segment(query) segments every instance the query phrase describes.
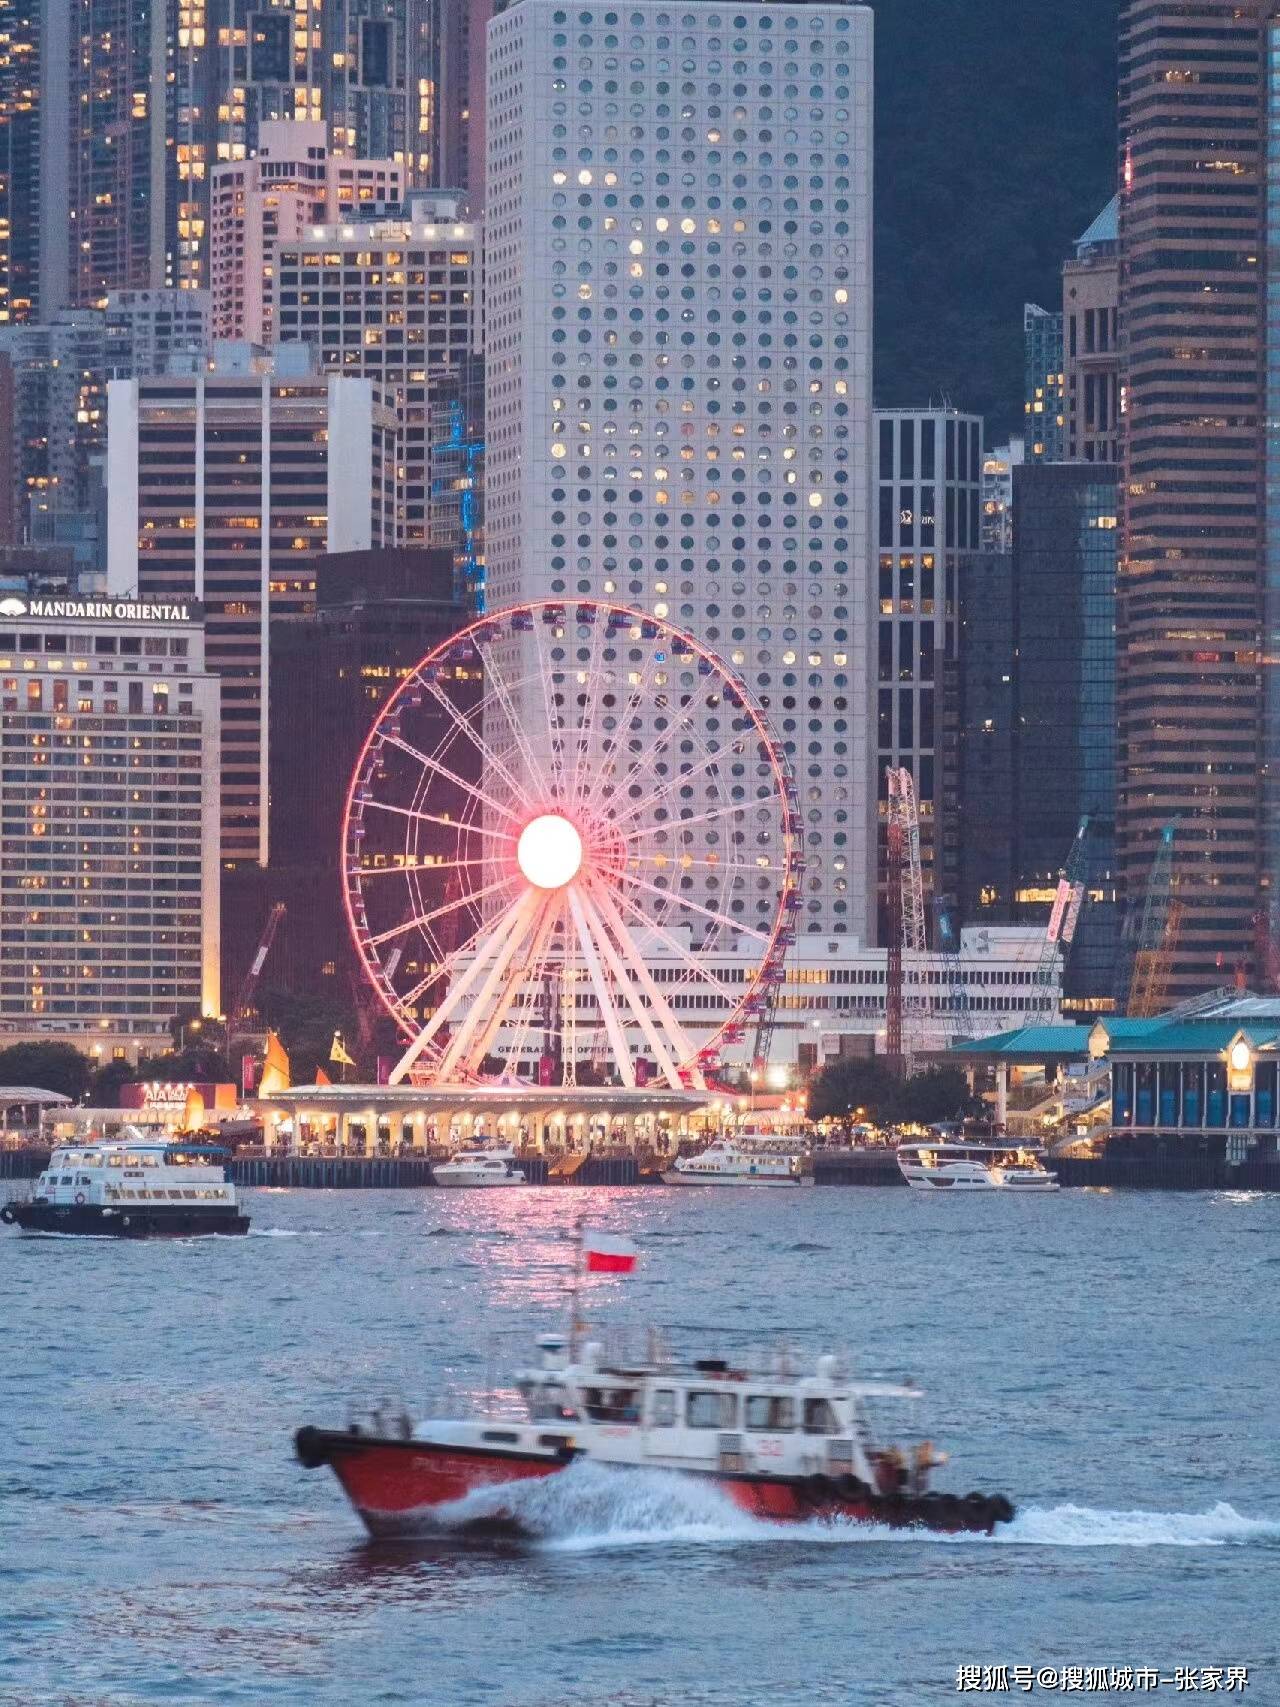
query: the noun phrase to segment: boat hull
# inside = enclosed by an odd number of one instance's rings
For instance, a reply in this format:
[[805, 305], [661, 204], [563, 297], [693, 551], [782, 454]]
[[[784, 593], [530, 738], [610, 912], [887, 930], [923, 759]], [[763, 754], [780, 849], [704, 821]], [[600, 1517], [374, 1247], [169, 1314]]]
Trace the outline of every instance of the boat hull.
[[138, 1239], [157, 1237], [188, 1237], [208, 1235], [244, 1235], [249, 1229], [251, 1219], [234, 1208], [168, 1207], [131, 1206], [126, 1212], [110, 1211], [96, 1204], [61, 1205], [44, 1202], [8, 1203], [0, 1211], [0, 1219], [26, 1233], [73, 1235]]
[[[378, 1538], [410, 1538], [446, 1532], [521, 1535], [517, 1514], [496, 1507], [472, 1525], [451, 1524], [441, 1511], [477, 1490], [503, 1487], [560, 1473], [582, 1455], [567, 1447], [554, 1456], [499, 1451], [305, 1427], [294, 1436], [298, 1460], [308, 1469], [330, 1466], [369, 1533]], [[921, 1527], [948, 1533], [990, 1533], [1013, 1516], [1013, 1507], [1001, 1497], [879, 1496], [860, 1486], [854, 1491], [828, 1476], [785, 1477], [712, 1471], [679, 1471], [721, 1489], [743, 1511], [769, 1521], [844, 1520], [902, 1528]], [[624, 1472], [635, 1466], [603, 1465]]]
[[750, 1186], [796, 1187], [804, 1182], [799, 1176], [775, 1176], [740, 1174], [726, 1174], [722, 1175], [706, 1174], [696, 1175], [669, 1169], [661, 1174], [662, 1183], [671, 1186], [709, 1187]]

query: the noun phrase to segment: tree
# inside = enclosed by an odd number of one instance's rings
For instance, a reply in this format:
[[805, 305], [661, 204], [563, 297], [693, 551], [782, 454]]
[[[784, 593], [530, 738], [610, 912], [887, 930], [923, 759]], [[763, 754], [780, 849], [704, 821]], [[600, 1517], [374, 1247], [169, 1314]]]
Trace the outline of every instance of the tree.
[[810, 1082], [808, 1110], [811, 1119], [835, 1118], [845, 1122], [863, 1118], [877, 1125], [904, 1123], [926, 1124], [963, 1117], [971, 1111], [972, 1103], [964, 1071], [952, 1066], [934, 1066], [899, 1082], [880, 1059], [848, 1058], [831, 1062]]
[[951, 1066], [935, 1066], [912, 1076], [902, 1086], [901, 1111], [900, 1118], [905, 1121], [926, 1125], [941, 1121], [961, 1119], [970, 1111], [971, 1098], [965, 1073], [961, 1069]]
[[91, 1060], [69, 1044], [51, 1043], [18, 1043], [0, 1051], [0, 1085], [32, 1087], [58, 1092], [79, 1102], [89, 1086], [93, 1070]]
[[850, 1057], [836, 1060], [825, 1066], [809, 1084], [808, 1112], [811, 1119], [835, 1118], [848, 1121], [859, 1110], [874, 1124], [887, 1124], [897, 1118], [902, 1088], [881, 1060]]

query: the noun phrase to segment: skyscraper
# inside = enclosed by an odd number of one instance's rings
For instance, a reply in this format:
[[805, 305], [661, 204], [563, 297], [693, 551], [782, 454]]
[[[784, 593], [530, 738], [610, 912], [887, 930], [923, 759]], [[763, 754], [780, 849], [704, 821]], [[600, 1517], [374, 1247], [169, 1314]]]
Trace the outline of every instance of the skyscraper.
[[0, 9], [0, 324], [17, 324], [48, 316], [70, 301], [68, 218], [68, 24], [70, 8], [53, 0], [8, 0]]
[[1024, 425], [1025, 455], [1028, 462], [1057, 462], [1063, 458], [1065, 415], [1063, 357], [1063, 315], [1029, 303], [1024, 305]]
[[392, 161], [366, 161], [331, 155], [323, 121], [265, 121], [260, 128], [258, 151], [251, 159], [220, 163], [213, 170], [210, 218], [210, 266], [213, 285], [213, 330], [215, 338], [263, 343], [273, 342], [275, 244], [303, 236], [307, 228], [339, 220], [368, 220], [399, 206], [404, 190], [404, 168]]
[[1078, 239], [1063, 268], [1063, 349], [1065, 412], [1064, 458], [1070, 460], [1114, 462], [1118, 459], [1121, 416], [1120, 356], [1118, 335], [1118, 196], [1113, 198]]
[[[981, 419], [945, 408], [875, 412], [878, 514], [877, 778], [879, 795], [886, 797], [885, 768], [904, 766], [912, 772], [919, 804], [921, 865], [926, 896], [950, 891], [952, 871], [941, 877], [947, 833], [943, 802], [955, 789], [943, 786], [948, 750], [942, 738], [945, 679], [957, 652], [959, 583], [970, 555], [981, 549]], [[882, 848], [880, 884], [887, 883], [887, 863]]]
[[460, 217], [457, 198], [442, 192], [413, 192], [405, 214], [370, 223], [336, 223], [308, 228], [305, 234], [275, 244], [275, 336], [312, 345], [322, 368], [348, 376], [367, 376], [383, 387], [398, 409], [403, 469], [399, 537], [407, 544], [428, 541], [432, 389], [435, 378], [458, 372], [475, 353], [480, 321], [478, 306], [479, 229]]
[[6, 594], [0, 625], [0, 956], [0, 1025], [9, 1037], [68, 1042], [98, 1054], [152, 1052], [169, 1046], [169, 1020], [183, 1009], [219, 1012], [219, 909], [217, 815], [219, 708], [217, 684], [205, 667], [199, 613], [184, 602], [145, 604], [44, 595], [25, 588]]
[[1261, 881], [1272, 887], [1259, 804], [1261, 795], [1274, 850], [1280, 770], [1272, 761], [1276, 719], [1263, 740], [1264, 669], [1269, 702], [1276, 665], [1260, 663], [1259, 614], [1265, 600], [1268, 659], [1275, 655], [1276, 597], [1264, 572], [1264, 305], [1266, 221], [1262, 164], [1271, 0], [1129, 0], [1122, 12], [1120, 46], [1120, 330], [1128, 373], [1119, 572], [1118, 722], [1122, 771], [1118, 828], [1122, 876], [1131, 904], [1143, 891], [1161, 829], [1175, 821], [1175, 878], [1182, 907], [1181, 935], [1169, 989], [1174, 998], [1220, 983], [1251, 954]]
[[489, 26], [486, 332], [487, 552], [491, 598], [614, 596], [685, 626], [726, 658], [767, 705], [794, 771], [807, 844], [801, 931], [869, 941], [874, 925], [875, 855], [872, 775], [869, 558], [871, 127], [871, 11], [851, 3], [726, 7], [707, 0], [629, 0], [627, 6], [515, 0]]
[[315, 375], [296, 347], [265, 361], [246, 346], [222, 346], [212, 372], [200, 361], [191, 372], [114, 383], [109, 387], [108, 583], [113, 595], [135, 589], [144, 600], [196, 600], [206, 608], [206, 661], [222, 681], [222, 857], [224, 865], [265, 863], [268, 857], [266, 736], [269, 716], [269, 629], [272, 618], [310, 608], [315, 599], [314, 557], [330, 550], [357, 550], [396, 542], [395, 413], [370, 381]]

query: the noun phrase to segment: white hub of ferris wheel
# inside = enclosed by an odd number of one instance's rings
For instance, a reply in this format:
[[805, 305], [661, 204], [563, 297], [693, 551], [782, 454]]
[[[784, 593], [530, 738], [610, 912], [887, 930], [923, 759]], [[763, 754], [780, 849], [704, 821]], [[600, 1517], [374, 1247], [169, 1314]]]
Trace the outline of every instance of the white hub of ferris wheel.
[[[384, 704], [356, 764], [344, 821], [344, 893], [353, 940], [376, 990], [407, 1041], [391, 1082], [472, 1083], [487, 1076], [511, 1080], [551, 1056], [567, 1083], [585, 1066], [634, 1088], [642, 1059], [671, 1088], [700, 1083], [722, 1045], [739, 1042], [773, 997], [799, 905], [800, 831], [793, 789], [763, 715], [728, 668], [686, 633], [627, 607], [581, 600], [527, 605], [488, 614], [428, 654]], [[694, 1046], [681, 1016], [693, 1009], [718, 1021], [710, 1042]], [[725, 957], [748, 947], [750, 972], [736, 988], [723, 979]]]

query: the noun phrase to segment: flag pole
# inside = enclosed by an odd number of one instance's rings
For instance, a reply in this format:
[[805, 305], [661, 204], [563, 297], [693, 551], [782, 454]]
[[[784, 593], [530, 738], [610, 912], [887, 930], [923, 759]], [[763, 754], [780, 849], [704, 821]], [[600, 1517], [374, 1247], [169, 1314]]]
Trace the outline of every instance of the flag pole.
[[569, 1359], [572, 1364], [577, 1362], [579, 1338], [584, 1325], [579, 1313], [579, 1296], [584, 1240], [585, 1214], [580, 1214], [574, 1224], [572, 1273], [570, 1287]]

